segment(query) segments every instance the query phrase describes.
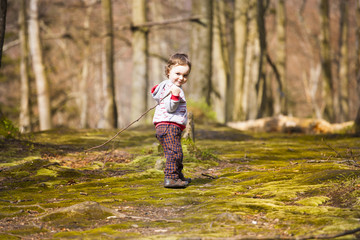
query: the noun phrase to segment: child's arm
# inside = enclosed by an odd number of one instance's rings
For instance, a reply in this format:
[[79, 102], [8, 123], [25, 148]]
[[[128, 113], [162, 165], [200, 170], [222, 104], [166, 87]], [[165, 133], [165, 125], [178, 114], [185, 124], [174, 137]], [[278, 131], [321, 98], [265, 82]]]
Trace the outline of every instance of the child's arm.
[[173, 85], [170, 90], [171, 94], [171, 97], [165, 102], [166, 110], [170, 113], [172, 113], [176, 111], [180, 103], [180, 97], [181, 89], [175, 85]]

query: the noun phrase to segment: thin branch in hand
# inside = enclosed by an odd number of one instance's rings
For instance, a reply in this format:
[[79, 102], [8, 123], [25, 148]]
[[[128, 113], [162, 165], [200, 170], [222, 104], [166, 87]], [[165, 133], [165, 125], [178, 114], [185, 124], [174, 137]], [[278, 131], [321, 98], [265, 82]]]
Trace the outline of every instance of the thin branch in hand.
[[164, 99], [168, 96], [169, 96], [171, 92], [169, 92], [166, 96], [161, 99], [160, 100], [156, 105], [149, 109], [140, 116], [139, 118], [132, 122], [127, 126], [119, 131], [111, 138], [102, 144], [93, 147], [84, 151], [86, 152], [102, 147], [110, 142], [114, 139], [124, 131], [126, 130], [135, 123], [137, 122], [144, 116], [149, 112], [157, 107], [161, 102]]

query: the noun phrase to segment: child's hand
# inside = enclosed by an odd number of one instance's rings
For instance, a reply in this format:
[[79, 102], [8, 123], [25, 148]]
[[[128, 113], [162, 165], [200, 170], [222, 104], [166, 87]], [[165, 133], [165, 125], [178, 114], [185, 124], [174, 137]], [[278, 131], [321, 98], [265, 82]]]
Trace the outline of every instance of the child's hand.
[[179, 87], [175, 85], [173, 85], [170, 90], [170, 92], [173, 94], [171, 95], [178, 96], [180, 95], [180, 91], [181, 91]]

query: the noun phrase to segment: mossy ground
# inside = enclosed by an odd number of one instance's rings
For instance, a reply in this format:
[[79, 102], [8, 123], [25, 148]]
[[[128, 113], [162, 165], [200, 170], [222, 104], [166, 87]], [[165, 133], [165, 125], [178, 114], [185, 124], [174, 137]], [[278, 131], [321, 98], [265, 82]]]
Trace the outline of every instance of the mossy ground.
[[[154, 167], [157, 160], [162, 158], [152, 127], [133, 128], [123, 133], [105, 147], [89, 152], [83, 151], [109, 139], [116, 131], [60, 129], [24, 136], [19, 140], [0, 140], [0, 239], [20, 239], [24, 237], [42, 239], [186, 239], [289, 238], [339, 233], [360, 227], [360, 170], [359, 166], [360, 148], [360, 139], [349, 135], [311, 135], [255, 134], [241, 132], [221, 126], [196, 126], [196, 144], [184, 141], [184, 174], [194, 180], [188, 188], [175, 190], [163, 188], [163, 172]], [[76, 211], [62, 212], [57, 211], [86, 201], [95, 202], [124, 216], [118, 216], [111, 212]], [[347, 235], [342, 239], [354, 239], [357, 235]]]

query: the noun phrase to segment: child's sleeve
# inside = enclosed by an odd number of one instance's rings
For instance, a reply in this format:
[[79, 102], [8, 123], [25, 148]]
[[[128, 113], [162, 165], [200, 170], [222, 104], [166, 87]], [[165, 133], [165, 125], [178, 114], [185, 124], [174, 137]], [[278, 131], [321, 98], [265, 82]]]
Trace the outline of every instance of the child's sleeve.
[[180, 103], [180, 99], [181, 99], [180, 95], [178, 96], [171, 95], [171, 98], [169, 95], [165, 100], [164, 98], [165, 102], [165, 105], [167, 112], [172, 113], [176, 111]]

